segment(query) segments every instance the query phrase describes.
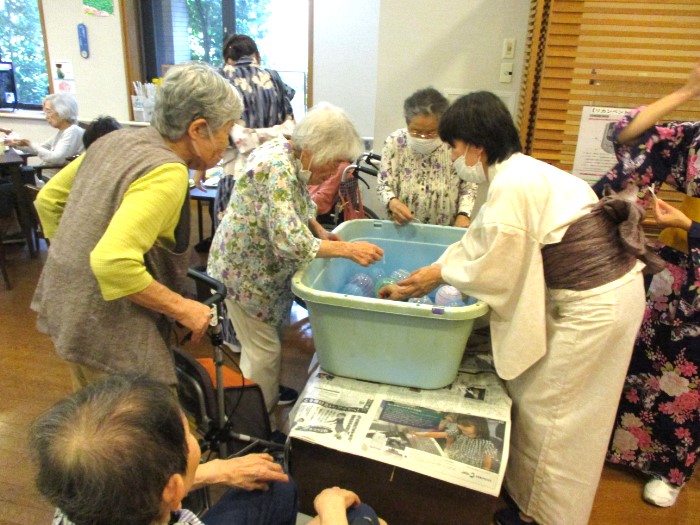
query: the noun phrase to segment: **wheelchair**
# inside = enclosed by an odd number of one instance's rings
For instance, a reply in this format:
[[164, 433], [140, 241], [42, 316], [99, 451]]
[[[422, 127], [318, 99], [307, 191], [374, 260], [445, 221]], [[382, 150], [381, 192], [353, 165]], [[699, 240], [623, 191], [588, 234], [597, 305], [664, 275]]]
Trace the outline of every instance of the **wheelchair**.
[[[198, 268], [190, 268], [187, 275], [196, 282], [198, 300], [211, 307], [210, 325], [207, 334], [212, 343], [213, 357], [195, 358], [177, 346], [171, 347], [176, 369], [178, 395], [180, 403], [199, 442], [202, 453], [224, 459], [241, 456], [255, 452], [267, 452], [279, 461], [283, 460], [285, 445], [272, 441], [271, 425], [260, 387], [224, 364], [225, 351], [221, 327], [222, 315], [221, 305], [226, 295], [226, 288], [224, 284], [214, 279]], [[191, 492], [186, 499], [186, 507], [200, 516], [212, 505], [208, 486]]]
[[360, 182], [364, 184], [367, 189], [371, 188], [366, 180], [362, 178], [361, 173], [377, 177], [381, 156], [371, 152], [364, 152], [357, 160], [345, 168], [341, 177], [336, 198], [331, 211], [316, 217], [319, 223], [329, 230], [333, 229], [344, 221], [359, 219], [379, 219], [378, 215], [371, 209], [363, 205], [362, 200]]
[[223, 345], [221, 304], [226, 294], [225, 285], [198, 269], [190, 268], [187, 275], [198, 284], [198, 298], [212, 309], [208, 338], [212, 341], [213, 354], [211, 358], [195, 358], [178, 347], [172, 347], [178, 382], [177, 389], [181, 404], [200, 437], [202, 451], [223, 458], [238, 456], [254, 451], [274, 452], [283, 450], [284, 445], [271, 441], [271, 426], [260, 387], [224, 364], [224, 357], [226, 350]]

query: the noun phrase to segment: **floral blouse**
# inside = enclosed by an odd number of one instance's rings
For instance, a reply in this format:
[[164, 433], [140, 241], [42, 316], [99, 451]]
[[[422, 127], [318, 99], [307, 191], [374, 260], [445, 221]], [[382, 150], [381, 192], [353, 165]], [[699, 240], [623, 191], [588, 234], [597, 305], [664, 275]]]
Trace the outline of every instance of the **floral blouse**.
[[[607, 183], [612, 189], [618, 192], [623, 191], [632, 183], [644, 189], [651, 184], [658, 186], [664, 183], [691, 197], [700, 197], [700, 158], [697, 153], [700, 148], [700, 122], [674, 122], [652, 126], [630, 146], [617, 143], [617, 136], [635, 117], [644, 107], [640, 107], [630, 112], [616, 124], [614, 134], [615, 149], [618, 163], [592, 187], [599, 196]], [[642, 191], [638, 197], [646, 204], [651, 198], [647, 191]]]
[[429, 155], [424, 155], [415, 151], [408, 146], [408, 132], [403, 128], [394, 132], [386, 139], [382, 153], [381, 167], [378, 176], [377, 190], [380, 200], [386, 207], [394, 196], [402, 201], [414, 214], [414, 218], [422, 223], [441, 225], [452, 225], [458, 213], [463, 212], [471, 216], [478, 185], [461, 181], [453, 170], [450, 149], [446, 143], [442, 145]]
[[265, 143], [251, 153], [245, 173], [237, 182], [226, 211], [212, 241], [208, 262], [208, 274], [226, 284], [228, 297], [239, 304], [248, 314], [277, 327], [287, 319], [293, 298], [291, 290], [291, 279], [294, 273], [314, 259], [322, 242], [312, 234], [307, 224], [316, 216], [316, 208], [305, 185], [297, 177], [299, 163], [294, 157], [291, 144], [281, 136]]
[[[186, 509], [181, 509], [181, 510], [171, 513], [171, 517], [167, 525], [204, 525], [194, 513]], [[74, 525], [63, 513], [60, 509], [56, 508], [51, 525]]]

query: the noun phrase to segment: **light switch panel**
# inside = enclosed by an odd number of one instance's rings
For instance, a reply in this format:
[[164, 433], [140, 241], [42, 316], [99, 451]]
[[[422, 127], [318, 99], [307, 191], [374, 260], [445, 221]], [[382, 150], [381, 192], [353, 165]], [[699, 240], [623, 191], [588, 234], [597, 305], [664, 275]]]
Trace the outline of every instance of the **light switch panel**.
[[499, 82], [504, 83], [511, 83], [512, 81], [513, 67], [513, 63], [507, 62], [503, 62], [505, 63], [501, 63], [500, 71]]
[[506, 38], [503, 42], [502, 54], [502, 58], [507, 59], [514, 59], [515, 42], [515, 38]]

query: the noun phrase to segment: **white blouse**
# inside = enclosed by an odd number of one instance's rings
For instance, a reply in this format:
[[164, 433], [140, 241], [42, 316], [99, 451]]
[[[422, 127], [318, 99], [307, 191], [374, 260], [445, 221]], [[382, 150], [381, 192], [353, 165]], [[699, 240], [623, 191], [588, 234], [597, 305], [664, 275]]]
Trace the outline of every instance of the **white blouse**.
[[448, 248], [436, 263], [442, 266], [442, 279], [460, 290], [463, 294], [475, 297], [487, 303], [491, 308], [490, 324], [495, 367], [500, 377], [507, 380], [517, 377], [545, 354], [547, 347], [546, 320], [546, 288], [541, 250], [544, 245], [560, 242], [569, 225], [588, 213], [598, 199], [590, 187], [585, 181], [550, 165], [523, 154], [514, 154], [507, 160], [489, 168], [490, 185], [487, 199], [461, 240]]

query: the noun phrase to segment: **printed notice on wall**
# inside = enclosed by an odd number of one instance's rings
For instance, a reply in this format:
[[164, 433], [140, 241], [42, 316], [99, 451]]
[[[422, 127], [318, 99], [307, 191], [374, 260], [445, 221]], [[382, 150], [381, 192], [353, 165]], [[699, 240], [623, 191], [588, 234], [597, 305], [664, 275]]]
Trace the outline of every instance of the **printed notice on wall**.
[[75, 94], [76, 92], [75, 77], [74, 76], [72, 62], [67, 60], [54, 62], [52, 70], [54, 90], [58, 93], [68, 93]]
[[109, 16], [114, 14], [113, 0], [83, 0], [84, 12], [87, 14], [98, 16]]
[[615, 124], [630, 110], [621, 108], [584, 106], [582, 113], [572, 173], [577, 176], [582, 178], [592, 185], [596, 182], [611, 168], [616, 164], [616, 159], [612, 139]]

